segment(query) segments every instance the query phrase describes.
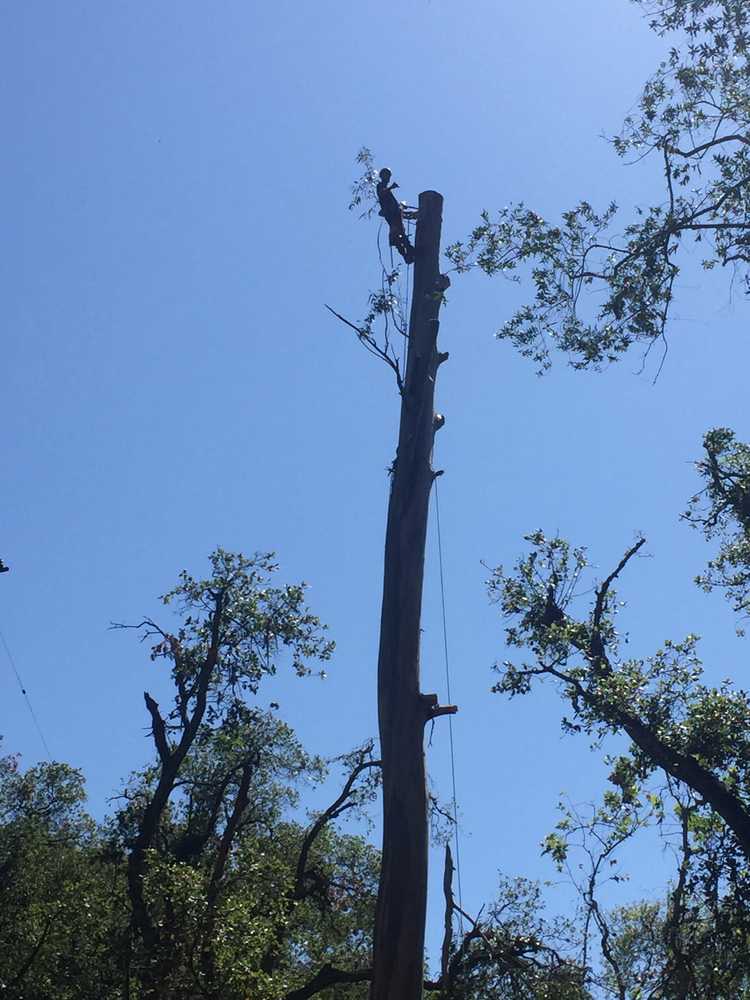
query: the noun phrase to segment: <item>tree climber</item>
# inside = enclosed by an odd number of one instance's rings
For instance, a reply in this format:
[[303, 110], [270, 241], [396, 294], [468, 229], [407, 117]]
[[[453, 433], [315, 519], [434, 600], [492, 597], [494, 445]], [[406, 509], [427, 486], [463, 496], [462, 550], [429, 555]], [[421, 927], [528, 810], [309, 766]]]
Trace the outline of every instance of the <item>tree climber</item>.
[[417, 218], [416, 210], [407, 208], [404, 204], [398, 202], [392, 191], [399, 186], [395, 181], [391, 183], [391, 170], [385, 167], [379, 171], [380, 180], [376, 187], [377, 196], [380, 207], [380, 214], [388, 224], [389, 230], [389, 245], [397, 250], [407, 264], [414, 262], [415, 251], [406, 234], [404, 227], [403, 220]]

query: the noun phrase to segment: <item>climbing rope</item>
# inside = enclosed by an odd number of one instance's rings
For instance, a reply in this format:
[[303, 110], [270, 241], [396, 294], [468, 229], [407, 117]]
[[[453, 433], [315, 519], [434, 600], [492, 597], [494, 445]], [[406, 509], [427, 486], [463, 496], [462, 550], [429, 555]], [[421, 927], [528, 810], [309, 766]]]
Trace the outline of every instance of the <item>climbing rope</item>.
[[[448, 644], [443, 552], [439, 501], [438, 480], [434, 479], [436, 521], [438, 548], [438, 556], [442, 615], [444, 656], [447, 704], [452, 704], [449, 655]], [[459, 905], [461, 912], [463, 908], [459, 832], [458, 827], [457, 793], [454, 740], [452, 720], [452, 715], [448, 715], [450, 759], [451, 763], [452, 798], [456, 867]], [[462, 937], [464, 933], [463, 914], [459, 911], [459, 923]]]
[[[403, 325], [404, 331], [402, 353], [402, 377], [405, 376], [408, 338], [408, 332], [410, 320], [410, 294], [411, 271], [409, 265], [406, 265], [406, 290], [403, 313]], [[406, 226], [407, 238], [412, 243], [412, 222], [407, 220]]]
[[28, 708], [34, 724], [45, 750], [48, 760], [52, 762], [52, 756], [27, 692], [7, 642], [3, 633], [0, 630], [0, 638], [6, 654]]

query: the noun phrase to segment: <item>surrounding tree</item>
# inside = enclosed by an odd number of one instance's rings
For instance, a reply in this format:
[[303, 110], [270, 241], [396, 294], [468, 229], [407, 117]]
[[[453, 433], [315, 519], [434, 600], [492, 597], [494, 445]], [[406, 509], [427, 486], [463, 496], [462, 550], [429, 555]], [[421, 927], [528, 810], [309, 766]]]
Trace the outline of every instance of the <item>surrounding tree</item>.
[[[293, 668], [301, 675], [309, 672], [308, 660], [329, 658], [333, 645], [324, 639], [319, 621], [304, 607], [302, 586], [272, 587], [268, 578], [276, 568], [269, 555], [257, 556], [252, 561], [219, 549], [211, 556], [212, 576], [200, 581], [183, 572], [179, 585], [162, 598], [164, 604], [176, 603], [183, 616], [174, 634], [149, 618], [135, 626], [144, 638], [154, 640], [150, 657], [168, 662], [174, 689], [174, 707], [166, 717], [149, 693], [144, 693], [158, 762], [153, 782], [143, 786], [135, 833], [128, 845], [128, 890], [132, 908], [133, 929], [143, 947], [143, 997], [160, 997], [179, 960], [174, 923], [174, 902], [171, 893], [157, 890], [150, 855], [177, 785], [188, 795], [187, 817], [179, 849], [183, 859], [200, 855], [204, 844], [218, 835], [218, 848], [206, 887], [206, 921], [209, 939], [234, 842], [251, 808], [251, 788], [258, 761], [257, 717], [246, 705], [247, 694], [255, 694], [263, 677], [274, 672], [279, 651], [290, 651]], [[204, 948], [198, 961], [201, 977], [208, 983], [209, 996], [214, 992], [215, 956]], [[192, 765], [199, 778], [204, 767], [213, 772], [211, 782], [191, 782], [185, 772]], [[218, 761], [210, 745], [220, 749]]]
[[84, 794], [83, 775], [64, 764], [42, 764], [22, 772], [16, 757], [0, 758], [0, 986], [5, 996], [16, 998], [83, 998], [87, 1000], [114, 995], [118, 981], [117, 954], [121, 938], [114, 944], [113, 928], [122, 924], [126, 901], [122, 873], [116, 873], [102, 846], [95, 823], [83, 811]]
[[[508, 206], [495, 215], [486, 212], [468, 237], [450, 246], [448, 254], [458, 272], [476, 267], [488, 274], [514, 275], [522, 265], [531, 264], [535, 298], [504, 323], [498, 334], [544, 370], [550, 366], [549, 344], [559, 348], [576, 368], [596, 367], [614, 360], [636, 342], [649, 351], [660, 338], [666, 346], [667, 321], [680, 270], [680, 252], [687, 240], [702, 244], [704, 268], [727, 267], [739, 272], [750, 292], [750, 10], [743, 0], [633, 0], [644, 12], [656, 34], [676, 41], [643, 90], [637, 112], [627, 118], [612, 143], [618, 155], [636, 160], [658, 156], [664, 176], [663, 193], [622, 227], [615, 202], [600, 211], [583, 199], [554, 223], [522, 204]], [[598, 292], [599, 309], [586, 309], [593, 297], [581, 295], [587, 289]]]
[[363, 837], [339, 831], [337, 821], [346, 814], [363, 810], [376, 792], [380, 769], [369, 744], [337, 760], [345, 781], [330, 806], [303, 823], [295, 817], [300, 779], [321, 783], [328, 765], [304, 752], [290, 729], [271, 712], [261, 711], [249, 702], [262, 679], [286, 661], [302, 676], [333, 650], [319, 621], [303, 604], [303, 586], [273, 587], [269, 578], [276, 568], [269, 555], [248, 559], [219, 550], [211, 558], [212, 576], [200, 581], [186, 574], [163, 601], [177, 606], [181, 616], [172, 631], [149, 619], [134, 627], [153, 642], [151, 657], [168, 662], [174, 691], [173, 709], [164, 715], [150, 694], [145, 696], [156, 757], [153, 764], [132, 776], [113, 815], [99, 826], [83, 812], [83, 776], [62, 764], [42, 765], [22, 773], [14, 757], [0, 760], [0, 980], [6, 997], [63, 998], [71, 997], [276, 998], [312, 996], [327, 982], [357, 982], [367, 977], [379, 856]]
[[[565, 732], [589, 734], [598, 746], [611, 733], [628, 736], [630, 748], [609, 760], [612, 790], [606, 794], [604, 807], [586, 824], [568, 810], [558, 829], [546, 839], [546, 849], [560, 865], [566, 863], [571, 833], [595, 836], [600, 862], [650, 820], [666, 830], [665, 815], [678, 821], [672, 832], [681, 858], [668, 902], [619, 912], [612, 927], [596, 902], [593, 883], [579, 887], [590, 921], [598, 927], [610, 985], [622, 1000], [635, 996], [743, 996], [749, 987], [750, 963], [746, 960], [750, 905], [750, 694], [726, 681], [716, 687], [703, 683], [696, 636], [668, 642], [652, 656], [644, 659], [623, 656], [623, 637], [617, 628], [618, 601], [613, 586], [642, 549], [644, 539], [637, 539], [610, 574], [592, 589], [589, 609], [583, 613], [581, 591], [588, 563], [585, 551], [538, 531], [527, 537], [531, 549], [510, 574], [497, 567], [489, 582], [490, 594], [510, 621], [505, 636], [510, 647], [530, 653], [530, 659], [502, 664], [495, 690], [513, 696], [526, 694], [545, 677], [555, 682], [570, 711], [561, 721]], [[705, 458], [696, 464], [704, 486], [691, 500], [684, 519], [719, 541], [718, 551], [698, 581], [705, 589], [721, 587], [740, 616], [747, 615], [750, 583], [750, 450], [725, 429], [716, 429], [704, 438]], [[650, 992], [636, 993], [633, 983], [651, 978]], [[644, 955], [647, 930], [657, 950]], [[600, 870], [586, 847], [594, 876]], [[640, 948], [635, 958], [627, 949]]]

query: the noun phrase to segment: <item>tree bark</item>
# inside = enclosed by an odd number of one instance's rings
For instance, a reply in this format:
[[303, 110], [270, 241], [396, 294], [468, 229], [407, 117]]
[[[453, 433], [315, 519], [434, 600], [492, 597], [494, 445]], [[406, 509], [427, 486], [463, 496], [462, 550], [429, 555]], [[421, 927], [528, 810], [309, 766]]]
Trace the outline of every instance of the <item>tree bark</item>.
[[439, 273], [439, 254], [443, 199], [439, 193], [427, 191], [420, 195], [415, 244], [414, 284], [409, 329], [408, 353], [402, 396], [398, 449], [393, 469], [387, 524], [378, 673], [378, 698], [383, 784], [383, 852], [374, 937], [372, 1000], [417, 1000], [422, 996], [428, 841], [426, 780], [423, 744], [424, 722], [451, 709], [438, 707], [436, 696], [419, 693], [419, 645], [425, 545], [430, 491], [435, 474], [431, 465], [434, 432], [443, 421], [435, 417], [433, 406], [436, 375], [440, 364], [448, 355], [437, 352], [438, 314], [448, 279]]

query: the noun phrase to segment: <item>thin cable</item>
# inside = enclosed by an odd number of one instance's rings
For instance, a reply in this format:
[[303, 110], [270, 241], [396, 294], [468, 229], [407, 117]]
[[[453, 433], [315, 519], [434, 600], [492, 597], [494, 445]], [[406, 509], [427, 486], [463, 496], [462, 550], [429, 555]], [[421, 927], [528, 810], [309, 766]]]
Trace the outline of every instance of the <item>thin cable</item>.
[[[443, 629], [447, 703], [452, 705], [448, 645], [444, 574], [441, 527], [439, 506], [438, 483], [436, 478], [434, 482], [435, 494], [435, 504], [438, 546], [440, 583]], [[448, 715], [450, 755], [451, 763], [452, 795], [454, 830], [459, 906], [463, 910], [460, 852], [457, 812], [457, 797], [454, 742], [452, 720], [452, 715]], [[459, 912], [459, 922], [462, 936], [464, 932], [463, 921], [463, 915]]]
[[[405, 374], [407, 351], [408, 334], [410, 322], [410, 286], [411, 272], [408, 263], [406, 266], [406, 291], [403, 324], [405, 333], [403, 338], [402, 361], [402, 366]], [[410, 224], [407, 220], [407, 238], [411, 235], [410, 228]]]
[[1, 630], [0, 632], [0, 641], [1, 641], [16, 678], [22, 694], [25, 700], [37, 731], [45, 750], [48, 760], [52, 762], [52, 756], [36, 715], [9, 647]]

